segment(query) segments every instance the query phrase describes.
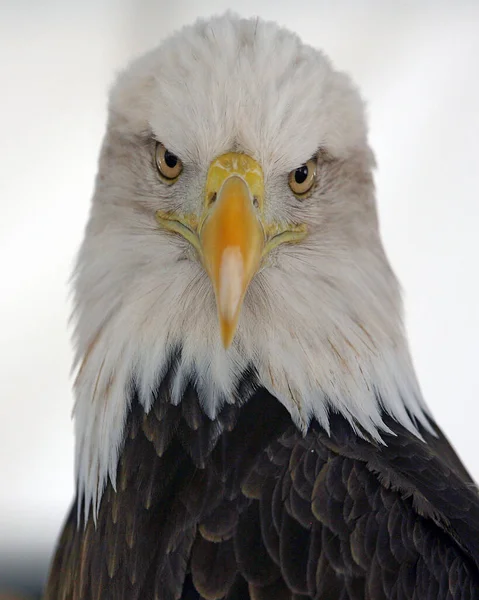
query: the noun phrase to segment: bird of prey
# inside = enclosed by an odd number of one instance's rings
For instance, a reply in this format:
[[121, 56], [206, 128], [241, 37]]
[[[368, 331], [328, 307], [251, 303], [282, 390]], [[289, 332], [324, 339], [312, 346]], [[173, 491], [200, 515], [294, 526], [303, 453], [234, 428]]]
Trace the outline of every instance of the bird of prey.
[[48, 600], [194, 600], [470, 600], [479, 599], [479, 495], [475, 484], [434, 420], [420, 393], [404, 332], [400, 294], [379, 235], [373, 178], [374, 156], [369, 146], [362, 99], [348, 76], [335, 70], [325, 55], [273, 23], [226, 14], [186, 27], [122, 71], [111, 92], [108, 120], [90, 216], [75, 273], [75, 337], [78, 371], [75, 383], [76, 497], [54, 556], [46, 592]]

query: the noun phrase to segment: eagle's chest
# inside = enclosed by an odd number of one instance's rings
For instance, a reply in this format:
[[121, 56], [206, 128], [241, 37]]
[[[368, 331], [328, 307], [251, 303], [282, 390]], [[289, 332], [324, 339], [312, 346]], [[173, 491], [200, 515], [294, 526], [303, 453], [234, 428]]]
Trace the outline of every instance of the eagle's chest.
[[67, 523], [52, 568], [48, 598], [192, 600], [210, 599], [301, 600], [384, 600], [419, 597], [423, 600], [462, 597], [460, 585], [455, 591], [459, 595], [449, 595], [449, 570], [458, 568], [466, 584], [474, 585], [474, 573], [458, 551], [430, 520], [419, 517], [410, 500], [383, 485], [362, 458], [347, 456], [347, 435], [352, 443], [354, 435], [347, 425], [336, 427], [332, 438], [326, 437], [315, 424], [305, 437], [294, 427], [286, 410], [270, 395], [260, 390], [243, 405], [226, 405], [214, 422], [203, 414], [194, 392], [190, 388], [179, 406], [173, 406], [160, 396], [148, 414], [135, 402], [128, 417], [115, 488], [109, 483], [103, 495], [96, 525], [91, 516], [85, 528], [77, 528], [75, 506]]

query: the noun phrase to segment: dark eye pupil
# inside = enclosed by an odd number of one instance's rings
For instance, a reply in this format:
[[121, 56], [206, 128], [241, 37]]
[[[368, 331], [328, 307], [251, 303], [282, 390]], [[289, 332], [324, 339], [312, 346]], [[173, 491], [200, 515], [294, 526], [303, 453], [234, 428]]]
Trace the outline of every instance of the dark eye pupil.
[[308, 168], [305, 164], [303, 166], [295, 170], [294, 179], [297, 184], [301, 184], [305, 182], [308, 176]]
[[173, 168], [177, 165], [178, 161], [178, 158], [173, 154], [167, 150], [165, 152], [164, 159], [166, 164], [169, 168]]

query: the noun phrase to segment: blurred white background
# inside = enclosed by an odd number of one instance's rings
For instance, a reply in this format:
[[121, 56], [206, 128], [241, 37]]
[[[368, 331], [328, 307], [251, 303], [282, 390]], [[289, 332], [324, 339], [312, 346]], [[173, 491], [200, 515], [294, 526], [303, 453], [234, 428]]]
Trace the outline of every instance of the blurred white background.
[[151, 47], [185, 22], [230, 8], [244, 16], [261, 15], [297, 31], [305, 41], [326, 51], [338, 68], [348, 71], [359, 85], [369, 107], [371, 142], [378, 158], [377, 185], [383, 237], [390, 258], [404, 288], [408, 330], [418, 374], [429, 406], [478, 481], [477, 423], [479, 416], [478, 339], [479, 329], [479, 1], [354, 1], [182, 0], [150, 0], [64, 1], [4, 0], [0, 2], [0, 256], [2, 291], [0, 298], [0, 485], [0, 586], [17, 576], [38, 581], [42, 578], [57, 535], [73, 495], [73, 442], [69, 370], [72, 356], [67, 325], [70, 308], [67, 282], [86, 221], [106, 115], [106, 95], [117, 70], [135, 55]]

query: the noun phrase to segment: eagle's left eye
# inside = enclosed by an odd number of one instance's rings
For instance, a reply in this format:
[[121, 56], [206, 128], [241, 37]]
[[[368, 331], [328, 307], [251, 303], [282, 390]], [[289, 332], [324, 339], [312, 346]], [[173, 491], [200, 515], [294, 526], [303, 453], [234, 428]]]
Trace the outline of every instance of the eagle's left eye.
[[288, 180], [289, 181], [289, 185], [294, 194], [300, 198], [306, 195], [313, 187], [316, 177], [316, 159], [312, 158], [300, 167], [290, 172]]
[[166, 149], [164, 145], [158, 142], [156, 145], [155, 156], [156, 165], [160, 175], [167, 185], [175, 182], [181, 173], [183, 168], [183, 165], [180, 159], [175, 155]]

